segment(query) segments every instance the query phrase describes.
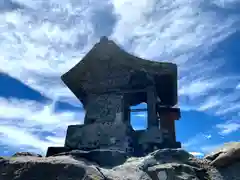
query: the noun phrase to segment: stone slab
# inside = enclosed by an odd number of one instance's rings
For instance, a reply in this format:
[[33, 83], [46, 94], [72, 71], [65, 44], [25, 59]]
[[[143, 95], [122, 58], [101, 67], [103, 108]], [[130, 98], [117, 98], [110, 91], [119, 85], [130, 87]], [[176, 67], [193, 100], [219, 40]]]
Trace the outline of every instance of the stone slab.
[[130, 138], [128, 134], [131, 130], [129, 126], [125, 124], [120, 122], [98, 122], [98, 123], [83, 125], [74, 125], [68, 126], [68, 128], [65, 143], [65, 147], [67, 147], [73, 149], [91, 150], [95, 149], [106, 148], [110, 148], [119, 150], [123, 151], [127, 151], [129, 147]]

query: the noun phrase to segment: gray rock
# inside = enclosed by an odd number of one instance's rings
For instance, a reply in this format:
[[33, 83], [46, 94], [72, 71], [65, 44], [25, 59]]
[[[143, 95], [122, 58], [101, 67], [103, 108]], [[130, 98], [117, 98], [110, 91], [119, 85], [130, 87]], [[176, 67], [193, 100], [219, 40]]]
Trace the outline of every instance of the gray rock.
[[[185, 165], [183, 165], [175, 163], [168, 163], [164, 164], [160, 164], [152, 167], [147, 168], [147, 172], [152, 179], [159, 179], [168, 180], [172, 179], [187, 180], [199, 180], [193, 167]], [[205, 177], [201, 177], [202, 179]]]
[[190, 154], [186, 151], [182, 149], [161, 149], [159, 150], [158, 150], [150, 154], [155, 158], [155, 159], [163, 161], [174, 161], [185, 162], [189, 160], [189, 158], [193, 158], [194, 156]]
[[236, 162], [238, 163], [235, 163], [223, 168], [222, 166], [222, 168], [218, 168], [219, 171], [224, 180], [240, 180], [240, 162]]
[[85, 151], [79, 150], [75, 150], [63, 153], [57, 154], [55, 156], [69, 155], [76, 159], [83, 158], [89, 161], [96, 163], [101, 166], [111, 166], [109, 167], [116, 166], [122, 164], [127, 160], [128, 156], [125, 152], [117, 151], [118, 150], [102, 149], [95, 149], [97, 150]]
[[158, 150], [143, 157], [129, 157], [124, 153], [114, 150], [103, 150], [83, 151], [78, 150], [61, 153], [54, 156], [47, 157], [25, 156], [17, 156], [6, 158], [0, 158], [0, 179], [3, 180], [60, 180], [81, 180], [83, 179], [88, 180], [124, 180], [240, 180], [239, 168], [240, 162], [224, 167], [218, 169], [211, 165], [207, 159], [198, 159], [194, 157], [187, 152], [181, 149], [168, 149]]
[[198, 179], [202, 180], [207, 179], [208, 176], [206, 171], [202, 168], [199, 167], [197, 163], [192, 163], [190, 159], [195, 158], [190, 154], [182, 149], [161, 149], [163, 150], [158, 150], [150, 154], [142, 163], [140, 167], [143, 171], [147, 172], [148, 175], [153, 179], [164, 179], [169, 180], [176, 179], [183, 180], [187, 179], [192, 180], [198, 180]]
[[42, 157], [42, 155], [30, 152], [18, 152], [13, 155], [12, 156], [12, 157], [25, 156], [29, 156]]
[[55, 179], [62, 180], [81, 180], [85, 178], [90, 180], [96, 179], [103, 180], [104, 178], [102, 174], [98, 170], [98, 169], [84, 161], [77, 161], [67, 156], [55, 157], [43, 158], [29, 157], [16, 157], [8, 160], [0, 161], [0, 179], [3, 180], [44, 180], [57, 180]]
[[205, 157], [206, 159], [211, 160], [211, 162], [210, 164], [217, 167], [225, 167], [231, 165], [240, 161], [240, 142], [236, 142], [234, 143], [230, 143], [226, 144], [222, 147], [213, 153]]

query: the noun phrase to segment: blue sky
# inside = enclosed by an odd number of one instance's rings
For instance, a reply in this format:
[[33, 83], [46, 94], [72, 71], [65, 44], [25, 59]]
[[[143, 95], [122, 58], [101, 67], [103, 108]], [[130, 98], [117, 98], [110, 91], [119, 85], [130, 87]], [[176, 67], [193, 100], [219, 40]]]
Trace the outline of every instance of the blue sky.
[[[175, 62], [179, 68], [179, 106], [182, 110], [182, 119], [176, 122], [177, 139], [183, 143], [183, 147], [194, 154], [199, 155], [210, 152], [215, 148], [225, 142], [240, 140], [240, 63], [239, 59], [240, 51], [240, 0], [201, 0], [197, 1], [185, 0], [140, 0], [136, 1], [130, 0], [47, 0], [40, 0], [36, 1], [28, 0], [1, 0], [0, 5], [0, 132], [0, 155], [9, 155], [17, 151], [31, 151], [44, 154], [48, 146], [63, 146], [67, 125], [83, 123], [84, 112], [80, 103], [61, 81], [60, 76], [74, 66], [90, 49], [99, 39], [103, 35], [108, 36], [130, 53], [140, 57], [157, 61]], [[133, 114], [133, 126], [139, 128], [144, 125], [145, 114]]]

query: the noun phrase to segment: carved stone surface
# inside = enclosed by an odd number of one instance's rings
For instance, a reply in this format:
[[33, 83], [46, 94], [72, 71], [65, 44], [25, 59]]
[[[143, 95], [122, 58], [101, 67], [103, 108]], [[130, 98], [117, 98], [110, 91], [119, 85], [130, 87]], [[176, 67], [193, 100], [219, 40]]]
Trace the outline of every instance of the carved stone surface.
[[161, 130], [157, 127], [152, 127], [148, 129], [143, 133], [142, 134], [139, 139], [138, 142], [139, 140], [139, 144], [157, 143], [159, 143], [159, 144], [163, 142], [162, 134]]
[[104, 94], [100, 95], [90, 95], [88, 99], [88, 103], [85, 108], [86, 112], [84, 124], [88, 124], [92, 122], [96, 122], [109, 121], [113, 122], [115, 120], [116, 116], [116, 114], [122, 112], [123, 110], [122, 111], [123, 105], [122, 107], [123, 98], [122, 100], [123, 96], [122, 95], [112, 94]]
[[128, 133], [129, 131], [128, 126], [123, 123], [107, 122], [103, 122], [101, 123], [96, 123], [85, 125], [72, 125], [68, 127], [67, 134], [65, 142], [65, 146], [72, 149], [83, 149], [87, 150], [103, 148], [109, 148], [116, 149], [124, 151], [128, 151], [129, 145], [129, 138]]

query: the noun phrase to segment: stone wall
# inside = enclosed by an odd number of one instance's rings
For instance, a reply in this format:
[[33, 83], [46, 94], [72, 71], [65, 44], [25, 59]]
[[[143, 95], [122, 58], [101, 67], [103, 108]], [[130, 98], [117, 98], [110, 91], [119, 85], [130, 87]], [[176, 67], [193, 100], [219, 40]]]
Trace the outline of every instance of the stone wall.
[[102, 122], [106, 121], [107, 122], [111, 122], [115, 121], [116, 117], [116, 115], [118, 115], [118, 119], [122, 122], [123, 118], [121, 115], [119, 118], [120, 113], [123, 112], [123, 97], [122, 95], [114, 94], [106, 94], [98, 95], [90, 94], [88, 98], [88, 103], [85, 108], [86, 112], [84, 123], [87, 124], [97, 122]]
[[118, 89], [123, 87], [127, 87], [130, 85], [128, 85], [130, 78], [131, 73], [130, 75], [131, 68], [123, 66], [116, 65], [114, 61], [110, 58], [111, 59], [102, 60], [98, 60], [101, 61], [101, 68], [100, 68], [98, 63], [92, 64], [91, 65], [91, 71], [87, 72], [85, 75], [85, 79], [81, 81], [81, 85], [85, 90], [87, 92], [94, 92], [94, 91], [98, 92], [105, 91], [113, 89]]
[[140, 135], [138, 140], [139, 144], [147, 144], [152, 143], [161, 144], [163, 141], [162, 134], [161, 130], [157, 127], [153, 127], [155, 126], [151, 127], [145, 131], [145, 132]]
[[101, 148], [102, 149], [106, 148], [107, 149], [116, 149], [124, 151], [128, 151], [130, 141], [131, 141], [129, 134], [131, 130], [129, 126], [123, 123], [119, 122], [101, 122], [97, 123], [84, 125], [72, 125], [68, 127], [65, 143], [65, 147], [76, 149], [88, 150]]

